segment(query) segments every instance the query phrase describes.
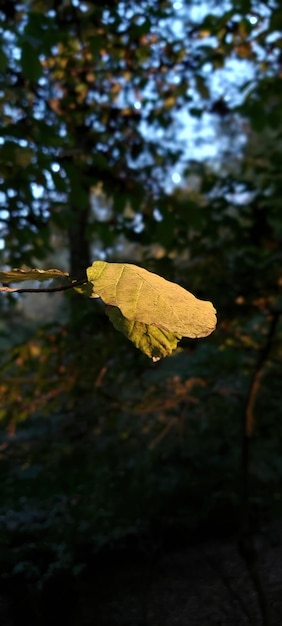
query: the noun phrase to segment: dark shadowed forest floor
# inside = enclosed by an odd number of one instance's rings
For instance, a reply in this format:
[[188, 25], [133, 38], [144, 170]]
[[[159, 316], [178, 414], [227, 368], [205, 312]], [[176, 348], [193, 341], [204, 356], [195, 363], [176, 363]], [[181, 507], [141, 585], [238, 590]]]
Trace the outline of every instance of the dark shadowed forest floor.
[[[211, 539], [201, 542], [188, 537], [165, 545], [154, 537], [154, 541], [142, 540], [138, 549], [117, 551], [91, 559], [86, 571], [76, 582], [60, 575], [46, 585], [39, 599], [32, 596], [32, 590], [15, 585], [3, 599], [1, 626], [17, 626], [23, 623], [33, 626], [49, 625], [84, 626], [262, 626], [263, 622], [260, 614], [257, 595], [243, 560], [238, 551], [236, 539], [230, 537]], [[282, 522], [275, 522], [263, 529], [256, 537], [256, 545], [259, 557], [257, 565], [267, 600], [269, 616], [268, 626], [282, 626]]]

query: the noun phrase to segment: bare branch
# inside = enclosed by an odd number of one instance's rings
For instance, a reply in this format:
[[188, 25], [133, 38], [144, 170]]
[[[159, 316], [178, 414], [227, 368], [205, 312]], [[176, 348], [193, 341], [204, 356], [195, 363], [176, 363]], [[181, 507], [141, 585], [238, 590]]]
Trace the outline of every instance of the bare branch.
[[71, 284], [62, 286], [47, 288], [14, 288], [6, 286], [0, 287], [0, 292], [13, 293], [48, 293], [64, 291], [74, 288], [77, 286], [82, 285], [87, 283], [87, 280], [83, 279], [75, 281]]

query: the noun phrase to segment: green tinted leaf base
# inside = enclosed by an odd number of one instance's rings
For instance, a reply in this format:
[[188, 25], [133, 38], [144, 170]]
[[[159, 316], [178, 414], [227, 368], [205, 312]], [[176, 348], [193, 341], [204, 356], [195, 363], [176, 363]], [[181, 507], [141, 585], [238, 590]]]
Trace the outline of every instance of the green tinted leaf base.
[[177, 347], [178, 342], [181, 338], [181, 336], [162, 329], [154, 325], [149, 325], [139, 322], [132, 321], [125, 318], [117, 307], [106, 306], [106, 312], [114, 327], [121, 332], [141, 351], [155, 362], [160, 360], [162, 358], [170, 355]]

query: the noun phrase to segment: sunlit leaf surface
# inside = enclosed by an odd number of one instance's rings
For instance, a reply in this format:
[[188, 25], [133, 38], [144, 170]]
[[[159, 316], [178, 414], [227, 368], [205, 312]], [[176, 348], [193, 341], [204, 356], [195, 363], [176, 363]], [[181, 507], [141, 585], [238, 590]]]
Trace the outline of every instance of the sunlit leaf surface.
[[208, 336], [216, 327], [216, 312], [211, 302], [200, 300], [178, 285], [133, 264], [109, 263], [97, 260], [87, 271], [88, 280], [93, 283], [96, 294], [101, 297], [105, 304], [111, 305], [119, 308], [124, 317], [131, 321], [140, 322], [146, 325], [155, 325], [164, 330], [184, 336], [194, 338]]

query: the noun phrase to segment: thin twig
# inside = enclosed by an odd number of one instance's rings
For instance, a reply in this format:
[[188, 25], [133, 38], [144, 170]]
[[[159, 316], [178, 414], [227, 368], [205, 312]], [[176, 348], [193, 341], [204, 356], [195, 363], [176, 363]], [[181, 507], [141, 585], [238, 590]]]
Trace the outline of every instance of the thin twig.
[[281, 311], [272, 311], [271, 317], [268, 331], [265, 342], [259, 353], [255, 369], [249, 386], [243, 418], [242, 447], [242, 496], [241, 501], [242, 525], [239, 540], [239, 549], [244, 560], [257, 594], [263, 626], [269, 626], [270, 623], [266, 598], [258, 567], [258, 556], [254, 541], [253, 530], [251, 521], [250, 510], [250, 447], [255, 425], [254, 409], [262, 378], [266, 368], [271, 350]]
[[267, 363], [270, 351], [272, 347], [273, 338], [275, 334], [281, 312], [278, 310], [271, 313], [271, 319], [265, 343], [260, 351], [255, 370], [252, 377], [249, 389], [245, 412], [245, 430], [248, 437], [252, 436], [255, 423], [254, 416], [254, 408], [256, 399], [260, 385], [261, 380], [265, 370], [265, 367]]
[[71, 284], [62, 286], [47, 288], [14, 288], [6, 286], [0, 287], [0, 292], [15, 293], [13, 292], [20, 293], [48, 293], [64, 291], [74, 288], [77, 286], [82, 285], [87, 283], [87, 280], [83, 279], [75, 281]]

